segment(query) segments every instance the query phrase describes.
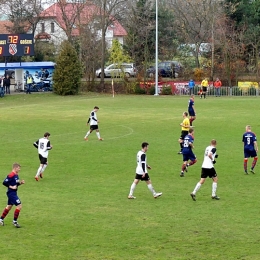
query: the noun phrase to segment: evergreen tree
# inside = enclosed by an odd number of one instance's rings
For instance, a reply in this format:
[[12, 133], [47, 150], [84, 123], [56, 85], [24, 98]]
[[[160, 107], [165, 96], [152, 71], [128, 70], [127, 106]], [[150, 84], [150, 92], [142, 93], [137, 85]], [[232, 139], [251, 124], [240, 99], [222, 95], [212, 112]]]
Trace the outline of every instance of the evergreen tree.
[[72, 46], [68, 41], [64, 41], [61, 46], [61, 50], [57, 58], [53, 79], [54, 83], [53, 88], [55, 93], [59, 95], [73, 95], [78, 94], [81, 83], [82, 69], [79, 59], [75, 50]]

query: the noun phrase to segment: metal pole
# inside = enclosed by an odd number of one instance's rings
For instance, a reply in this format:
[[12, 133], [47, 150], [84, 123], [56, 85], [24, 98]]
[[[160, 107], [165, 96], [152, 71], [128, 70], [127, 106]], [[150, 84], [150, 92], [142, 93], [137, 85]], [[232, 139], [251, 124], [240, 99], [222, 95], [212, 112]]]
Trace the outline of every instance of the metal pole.
[[155, 52], [155, 62], [156, 60], [155, 65], [155, 94], [156, 96], [159, 95], [158, 90], [158, 0], [156, 0], [156, 32], [155, 49], [156, 49]]

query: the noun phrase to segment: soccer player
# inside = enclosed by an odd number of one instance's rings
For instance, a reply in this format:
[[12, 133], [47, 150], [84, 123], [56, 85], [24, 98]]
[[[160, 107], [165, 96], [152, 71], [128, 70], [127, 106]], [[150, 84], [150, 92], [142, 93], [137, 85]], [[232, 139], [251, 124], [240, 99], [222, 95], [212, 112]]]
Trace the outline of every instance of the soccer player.
[[7, 187], [7, 196], [8, 200], [7, 205], [4, 210], [0, 218], [0, 225], [4, 226], [4, 220], [7, 215], [14, 205], [16, 206], [14, 213], [13, 225], [17, 228], [21, 228], [17, 221], [19, 214], [21, 210], [22, 206], [21, 202], [17, 194], [18, 186], [19, 186], [26, 183], [24, 182], [26, 181], [22, 180], [20, 182], [18, 174], [21, 168], [20, 164], [16, 163], [14, 163], [12, 167], [12, 171], [6, 178], [3, 182], [3, 185]]
[[[187, 167], [191, 166], [197, 162], [196, 156], [194, 154], [192, 150], [194, 147], [193, 143], [194, 141], [194, 129], [190, 128], [189, 130], [189, 134], [184, 138], [182, 154], [183, 156], [183, 161], [182, 168], [181, 172], [180, 177], [184, 177], [184, 171], [188, 172], [187, 171]], [[189, 159], [191, 161], [188, 163]]]
[[251, 131], [251, 127], [252, 126], [248, 125], [246, 127], [246, 132], [243, 134], [242, 141], [244, 144], [244, 168], [245, 174], [248, 174], [247, 168], [248, 158], [252, 157], [254, 158], [251, 167], [250, 172], [254, 174], [254, 168], [256, 165], [258, 158], [257, 154], [258, 150], [257, 140], [256, 135]]
[[180, 124], [181, 128], [181, 135], [178, 141], [179, 141], [180, 147], [180, 152], [179, 150], [178, 154], [182, 154], [183, 145], [183, 141], [186, 135], [188, 135], [188, 132], [190, 128], [190, 122], [188, 116], [188, 112], [183, 112], [183, 122]]
[[147, 163], [146, 157], [146, 153], [148, 149], [149, 144], [147, 142], [143, 142], [141, 146], [142, 148], [137, 154], [137, 162], [136, 173], [135, 178], [130, 188], [130, 192], [128, 196], [128, 199], [133, 199], [137, 198], [133, 196], [134, 191], [136, 187], [140, 180], [146, 182], [148, 188], [151, 192], [152, 193], [154, 198], [157, 198], [161, 196], [162, 194], [162, 192], [157, 193], [154, 189], [152, 183], [148, 174], [148, 170], [146, 169], [151, 169], [151, 168]]
[[39, 181], [39, 177], [42, 178], [43, 178], [43, 173], [46, 168], [48, 164], [48, 154], [50, 149], [51, 151], [52, 147], [49, 140], [50, 134], [51, 133], [46, 132], [43, 138], [41, 138], [32, 144], [38, 149], [40, 164], [40, 165], [37, 171], [35, 178], [36, 181]]
[[203, 94], [205, 100], [206, 97], [206, 94], [208, 86], [209, 86], [208, 79], [206, 78], [204, 78], [201, 83], [202, 88], [202, 92], [200, 97], [201, 99]]
[[99, 107], [95, 106], [93, 110], [92, 112], [91, 110], [90, 116], [88, 120], [87, 125], [90, 123], [90, 129], [86, 134], [84, 138], [84, 140], [88, 141], [88, 136], [93, 132], [91, 131], [96, 130], [96, 134], [99, 140], [101, 141], [103, 140], [100, 136], [100, 135], [98, 127], [99, 120], [97, 118], [97, 114], [96, 114], [99, 109]]
[[218, 200], [220, 199], [216, 194], [218, 177], [214, 167], [215, 162], [216, 164], [215, 158], [219, 157], [216, 153], [217, 148], [216, 150], [217, 141], [213, 139], [210, 144], [205, 150], [203, 164], [202, 163], [201, 178], [199, 182], [198, 182], [193, 191], [190, 195], [193, 200], [196, 201], [196, 194], [197, 192], [205, 181], [207, 177], [212, 178], [213, 181], [212, 186], [212, 199]]
[[195, 101], [194, 103], [194, 99], [196, 97], [192, 94], [188, 102], [188, 111], [190, 118], [189, 117], [190, 125], [191, 126], [192, 126], [192, 122], [196, 119], [196, 114], [194, 106]]

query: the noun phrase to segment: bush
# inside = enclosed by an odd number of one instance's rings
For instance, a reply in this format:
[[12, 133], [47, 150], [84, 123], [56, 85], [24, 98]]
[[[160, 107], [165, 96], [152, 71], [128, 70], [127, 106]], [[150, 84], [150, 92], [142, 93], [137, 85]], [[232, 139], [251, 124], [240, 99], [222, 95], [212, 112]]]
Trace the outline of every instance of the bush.
[[143, 88], [142, 88], [138, 85], [136, 85], [134, 91], [135, 94], [146, 94], [146, 90]]
[[148, 92], [150, 95], [154, 95], [155, 93], [155, 86], [151, 86], [148, 90]]
[[172, 88], [169, 86], [163, 86], [161, 93], [163, 95], [171, 95], [172, 93]]

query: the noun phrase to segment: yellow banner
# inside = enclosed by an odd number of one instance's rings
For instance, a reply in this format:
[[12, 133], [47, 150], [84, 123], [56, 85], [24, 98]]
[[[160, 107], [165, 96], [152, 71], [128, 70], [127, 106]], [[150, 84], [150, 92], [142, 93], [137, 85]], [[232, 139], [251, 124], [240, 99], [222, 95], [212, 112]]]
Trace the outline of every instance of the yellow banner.
[[246, 81], [248, 82], [238, 82], [238, 87], [242, 89], [255, 88], [257, 89], [259, 86], [260, 85], [256, 82], [252, 82]]

